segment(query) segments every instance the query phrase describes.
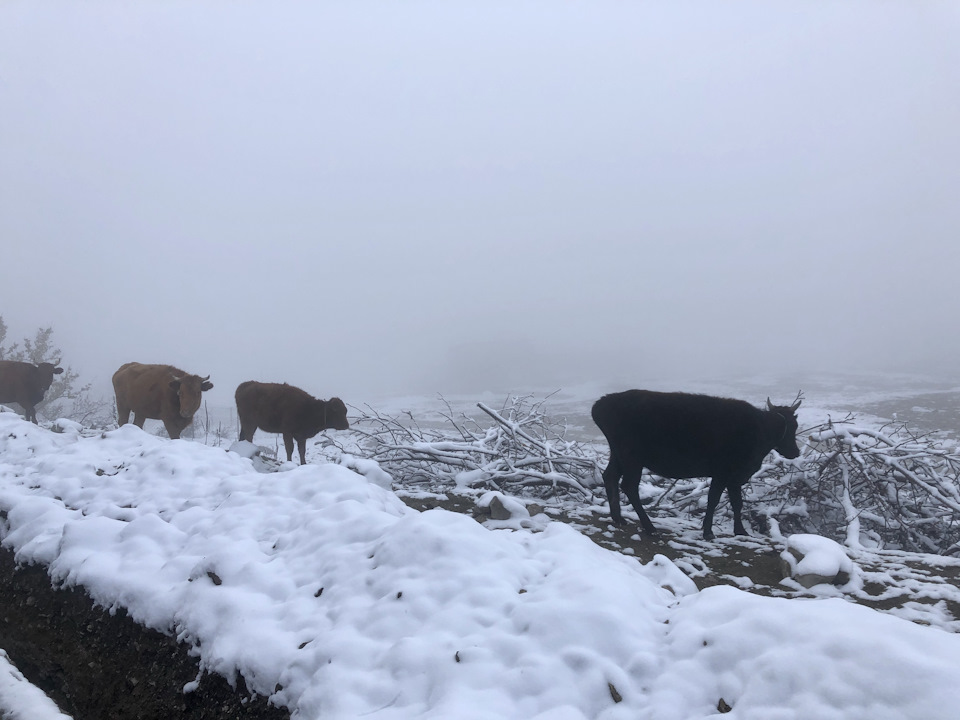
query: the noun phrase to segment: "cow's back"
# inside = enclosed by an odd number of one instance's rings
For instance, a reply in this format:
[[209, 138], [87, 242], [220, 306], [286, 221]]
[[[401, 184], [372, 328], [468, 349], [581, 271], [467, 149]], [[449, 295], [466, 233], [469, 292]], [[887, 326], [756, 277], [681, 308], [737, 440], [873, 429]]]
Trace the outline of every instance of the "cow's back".
[[602, 397], [593, 405], [592, 414], [594, 421], [607, 438], [612, 451], [624, 464], [640, 464], [657, 474], [670, 477], [696, 477], [709, 476], [741, 466], [754, 455], [761, 411], [744, 401], [685, 393], [669, 393], [641, 390], [631, 390]]
[[18, 361], [0, 361], [0, 402], [17, 402], [19, 393], [29, 380], [28, 368], [34, 367], [30, 364]]
[[302, 389], [283, 383], [265, 383], [254, 381], [247, 381], [240, 384], [235, 393], [238, 415], [242, 422], [252, 423], [266, 432], [282, 432], [290, 422], [299, 416], [303, 407], [316, 400]]
[[176, 396], [176, 392], [170, 388], [169, 383], [173, 378], [185, 375], [183, 371], [170, 365], [146, 364], [131, 362], [123, 365], [115, 372], [112, 379], [118, 402], [127, 406], [134, 412], [152, 418], [160, 418], [165, 398], [169, 395]]

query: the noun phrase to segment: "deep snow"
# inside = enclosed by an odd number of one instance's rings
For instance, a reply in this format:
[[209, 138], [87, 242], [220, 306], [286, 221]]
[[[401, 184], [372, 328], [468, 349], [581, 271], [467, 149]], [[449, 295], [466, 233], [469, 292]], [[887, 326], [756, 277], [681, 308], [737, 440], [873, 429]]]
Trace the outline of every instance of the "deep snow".
[[[721, 697], [739, 718], [954, 718], [959, 698], [960, 637], [835, 599], [805, 601], [759, 597], [727, 586], [698, 591], [671, 561], [662, 556], [647, 565], [599, 547], [567, 525], [550, 522], [542, 532], [486, 528], [467, 517], [437, 509], [421, 513], [407, 507], [391, 491], [340, 464], [310, 465], [267, 474], [257, 472], [250, 458], [197, 443], [159, 438], [129, 426], [87, 438], [68, 426], [59, 434], [0, 413], [0, 505], [4, 546], [15, 549], [20, 562], [44, 562], [56, 583], [81, 584], [105, 607], [123, 606], [144, 625], [173, 632], [197, 648], [204, 668], [231, 676], [240, 671], [249, 687], [292, 709], [294, 717], [456, 718], [695, 718], [716, 716]], [[374, 467], [354, 465], [381, 481]]]

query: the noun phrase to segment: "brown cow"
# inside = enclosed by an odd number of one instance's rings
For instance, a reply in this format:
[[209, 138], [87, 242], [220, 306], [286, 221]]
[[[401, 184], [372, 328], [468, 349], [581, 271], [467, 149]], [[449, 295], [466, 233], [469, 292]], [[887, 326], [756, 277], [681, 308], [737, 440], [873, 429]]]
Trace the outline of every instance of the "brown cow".
[[0, 402], [13, 402], [19, 404], [24, 410], [26, 420], [38, 423], [35, 406], [41, 402], [53, 381], [53, 376], [64, 372], [63, 368], [59, 367], [60, 359], [52, 363], [42, 362], [36, 365], [32, 363], [6, 360], [0, 362]]
[[305, 464], [305, 441], [325, 429], [345, 430], [349, 428], [346, 406], [339, 398], [334, 397], [327, 401], [315, 398], [299, 388], [284, 384], [247, 381], [238, 386], [235, 395], [240, 426], [240, 440], [252, 441], [254, 434], [258, 428], [270, 433], [282, 433], [288, 461], [292, 460], [293, 444], [296, 439], [301, 464]]
[[134, 413], [134, 424], [142, 428], [146, 418], [162, 420], [170, 439], [178, 439], [183, 429], [190, 425], [201, 403], [201, 392], [210, 390], [214, 385], [208, 381], [209, 375], [205, 377], [190, 374], [170, 365], [143, 364], [132, 362], [120, 367], [113, 376], [118, 412], [118, 422], [121, 426], [129, 421], [130, 411]]

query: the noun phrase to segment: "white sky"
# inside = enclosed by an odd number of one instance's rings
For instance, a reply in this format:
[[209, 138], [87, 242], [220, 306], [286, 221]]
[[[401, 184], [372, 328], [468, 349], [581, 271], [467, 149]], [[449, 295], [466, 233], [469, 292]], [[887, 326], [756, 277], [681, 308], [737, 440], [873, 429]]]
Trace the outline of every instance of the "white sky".
[[951, 2], [476, 2], [94, 2], [4, 2], [0, 8], [0, 310], [15, 340], [51, 323], [67, 363], [102, 386], [123, 361], [168, 362], [212, 378], [221, 403], [246, 379], [289, 381], [318, 395], [360, 400], [372, 394], [522, 389], [533, 385], [607, 381], [640, 386], [649, 377], [695, 378], [726, 373], [876, 369], [952, 373], [960, 361], [957, 332], [960, 193], [960, 7]]

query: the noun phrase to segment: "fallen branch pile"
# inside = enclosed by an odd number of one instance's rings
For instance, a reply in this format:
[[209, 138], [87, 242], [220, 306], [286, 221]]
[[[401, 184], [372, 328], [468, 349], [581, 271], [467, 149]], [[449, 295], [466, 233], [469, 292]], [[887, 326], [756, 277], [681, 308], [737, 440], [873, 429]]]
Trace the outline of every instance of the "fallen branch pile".
[[562, 495], [573, 495], [583, 498], [593, 497], [591, 487], [598, 483], [600, 470], [595, 450], [591, 447], [565, 438], [567, 427], [548, 418], [542, 411], [543, 401], [532, 403], [530, 395], [514, 398], [499, 412], [480, 402], [477, 408], [492, 420], [492, 425], [482, 426], [477, 418], [454, 414], [449, 406], [443, 416], [453, 431], [423, 428], [409, 412], [403, 417], [390, 417], [369, 409], [352, 425], [365, 439], [363, 446], [366, 456], [377, 461], [380, 466], [405, 486], [436, 486], [485, 487], [519, 495], [530, 495], [539, 498]]
[[929, 553], [952, 554], [960, 551], [960, 458], [955, 449], [945, 449], [941, 442], [931, 436], [918, 434], [902, 423], [887, 425], [878, 430], [855, 425], [851, 416], [839, 422], [831, 422], [805, 431], [807, 442], [800, 460], [793, 461], [780, 460], [764, 468], [754, 481], [754, 503], [764, 507], [763, 512], [778, 521], [786, 532], [813, 532], [840, 540], [854, 547], [864, 540], [876, 545]]

